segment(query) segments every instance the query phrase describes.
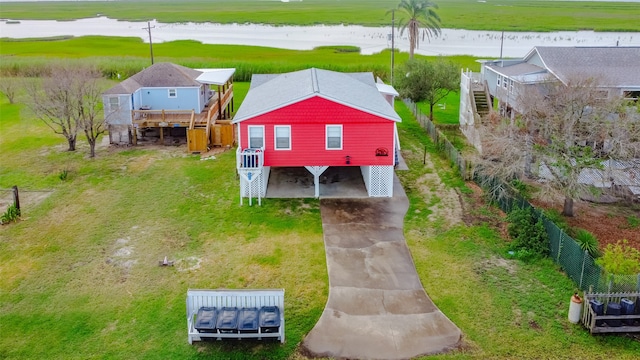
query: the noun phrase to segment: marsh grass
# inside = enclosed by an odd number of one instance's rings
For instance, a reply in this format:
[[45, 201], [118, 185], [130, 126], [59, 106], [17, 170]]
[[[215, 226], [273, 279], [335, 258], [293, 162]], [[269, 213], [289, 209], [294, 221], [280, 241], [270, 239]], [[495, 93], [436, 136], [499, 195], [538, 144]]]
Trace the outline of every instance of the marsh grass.
[[[93, 17], [99, 14], [120, 20], [143, 21], [156, 19], [161, 22], [261, 23], [283, 25], [354, 24], [369, 26], [390, 26], [392, 16], [387, 12], [398, 4], [398, 0], [345, 0], [341, 1], [309, 0], [285, 3], [278, 1], [218, 0], [213, 4], [207, 0], [190, 0], [178, 2], [165, 0], [143, 1], [145, 0], [120, 2], [115, 6], [108, 2], [84, 2], [79, 7], [77, 3], [6, 3], [2, 5], [3, 17], [11, 19], [53, 19], [64, 20]], [[541, 31], [576, 30], [617, 31], [640, 31], [640, 24], [637, 20], [640, 16], [640, 10], [636, 3], [516, 0], [498, 0], [487, 2], [460, 0], [439, 1], [438, 13], [442, 20], [442, 28], [484, 30]]]
[[[153, 45], [155, 62], [168, 61], [193, 68], [235, 68], [234, 81], [250, 81], [252, 74], [278, 73], [289, 72], [314, 67], [343, 72], [355, 72], [370, 71], [384, 79], [389, 79], [390, 67], [390, 52], [386, 50], [373, 55], [362, 55], [352, 47], [329, 46], [306, 51], [291, 50], [249, 46], [227, 45], [211, 45], [189, 40], [162, 43]], [[88, 36], [54, 41], [7, 41], [0, 39], [0, 55], [7, 55], [0, 64], [0, 75], [9, 76], [40, 76], [46, 72], [52, 62], [90, 64], [100, 69], [105, 77], [113, 79], [124, 79], [140, 71], [150, 65], [148, 44], [137, 38]], [[449, 58], [462, 68], [479, 69], [479, 64], [471, 56], [454, 56]], [[408, 59], [408, 53], [397, 53], [396, 57], [397, 65]]]

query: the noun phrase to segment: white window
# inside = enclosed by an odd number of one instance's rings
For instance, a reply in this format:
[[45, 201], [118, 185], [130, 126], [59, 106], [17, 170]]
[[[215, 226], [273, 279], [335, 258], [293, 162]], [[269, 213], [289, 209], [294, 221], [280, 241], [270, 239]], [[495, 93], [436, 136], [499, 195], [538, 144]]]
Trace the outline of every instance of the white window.
[[176, 98], [177, 96], [177, 89], [173, 88], [169, 89], [168, 90], [168, 97], [171, 98]]
[[501, 75], [497, 75], [497, 85], [499, 88], [501, 84], [501, 80], [502, 76]]
[[326, 150], [342, 150], [342, 125], [326, 125]]
[[624, 99], [628, 100], [635, 101], [637, 102], [640, 98], [640, 91], [623, 91], [623, 93]]
[[505, 77], [502, 82], [503, 86], [503, 88], [507, 88], [508, 83], [508, 79]]
[[264, 126], [248, 126], [249, 138], [249, 147], [252, 148], [263, 148], [264, 146]]
[[514, 84], [513, 80], [509, 80], [509, 92], [512, 93], [513, 93], [513, 90]]
[[119, 101], [119, 97], [115, 96], [114, 97], [110, 97], [108, 98], [109, 102], [108, 107], [109, 105], [109, 112], [113, 112], [118, 111], [118, 110], [120, 106]]
[[291, 127], [287, 125], [288, 126], [274, 126], [275, 150], [291, 150]]

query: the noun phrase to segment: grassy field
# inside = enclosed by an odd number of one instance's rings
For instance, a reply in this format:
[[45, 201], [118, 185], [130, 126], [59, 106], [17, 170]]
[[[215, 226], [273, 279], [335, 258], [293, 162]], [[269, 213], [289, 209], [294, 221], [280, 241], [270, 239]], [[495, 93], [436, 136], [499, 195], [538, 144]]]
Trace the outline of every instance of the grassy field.
[[[315, 67], [345, 72], [372, 71], [383, 79], [390, 79], [390, 51], [369, 55], [362, 55], [358, 52], [344, 52], [341, 47], [325, 47], [307, 51], [290, 50], [247, 46], [203, 44], [195, 41], [174, 41], [154, 45], [154, 57], [156, 62], [168, 61], [194, 68], [221, 67], [232, 67], [237, 69], [233, 79], [240, 81], [249, 81], [252, 73], [265, 73], [286, 72]], [[74, 61], [80, 63], [92, 63], [99, 67], [107, 77], [115, 77], [116, 73], [128, 78], [150, 64], [149, 55], [149, 45], [144, 43], [138, 38], [100, 37], [88, 36], [68, 39], [35, 39], [23, 41], [0, 40], [0, 75], [14, 76], [21, 72], [29, 75], [38, 74], [52, 61]], [[463, 67], [478, 71], [479, 65], [472, 56], [454, 56], [448, 58]], [[396, 53], [396, 66], [408, 59], [408, 53]]]
[[[262, 207], [240, 207], [233, 152], [222, 153], [214, 160], [203, 161], [176, 147], [99, 148], [97, 159], [87, 159], [87, 144], [81, 139], [77, 153], [65, 152], [64, 140], [33, 119], [21, 104], [9, 105], [3, 97], [0, 101], [0, 190], [18, 184], [22, 191], [24, 220], [0, 229], [0, 359], [84, 359], [88, 358], [129, 359], [203, 358], [256, 359], [301, 358], [296, 347], [318, 318], [327, 299], [327, 277], [318, 202], [314, 200], [265, 200]], [[584, 329], [566, 322], [566, 310], [574, 285], [549, 261], [531, 265], [503, 258], [507, 245], [494, 225], [502, 220], [459, 179], [433, 147], [402, 104], [396, 104], [403, 121], [399, 128], [404, 154], [412, 170], [399, 174], [412, 204], [407, 215], [405, 233], [425, 289], [440, 308], [464, 331], [465, 349], [436, 358], [457, 359], [514, 358], [603, 358], [632, 359], [640, 350], [640, 342], [623, 336], [590, 336]], [[187, 288], [286, 288], [287, 343], [228, 342], [187, 345], [185, 333], [185, 297]], [[466, 223], [448, 223], [437, 209], [446, 209], [444, 191], [459, 193], [464, 198]], [[177, 263], [173, 268], [159, 268], [156, 263], [166, 255]], [[239, 104], [249, 86], [236, 82], [235, 93]], [[421, 164], [425, 145], [434, 165]], [[69, 177], [61, 181], [59, 174], [68, 169]], [[429, 174], [439, 185], [424, 180]]]
[[[15, 184], [20, 185], [23, 203], [23, 221], [0, 229], [0, 358], [44, 359], [129, 358], [238, 358], [281, 359], [292, 353], [301, 339], [312, 327], [322, 311], [327, 295], [327, 276], [317, 201], [268, 201], [261, 207], [240, 207], [234, 169], [235, 155], [233, 150], [222, 154], [214, 160], [200, 161], [200, 157], [187, 155], [184, 148], [102, 148], [95, 160], [88, 160], [85, 142], [75, 153], [65, 152], [63, 141], [29, 116], [20, 105], [8, 105], [3, 99], [0, 108], [0, 153], [3, 159], [0, 174], [0, 190]], [[185, 297], [187, 288], [253, 288], [286, 288], [287, 344], [222, 343], [188, 346], [185, 334]], [[159, 268], [156, 263], [166, 255], [177, 262], [175, 268]], [[58, 175], [68, 169], [68, 178], [62, 182]], [[37, 205], [28, 199], [47, 196]], [[247, 86], [238, 86], [236, 92], [246, 91]]]
[[[189, 0], [177, 2], [168, 0], [145, 1], [94, 2], [24, 3], [2, 3], [2, 17], [13, 19], [54, 19], [65, 20], [90, 17], [100, 14], [122, 20], [157, 20], [163, 22], [186, 22], [255, 23], [307, 25], [322, 24], [357, 24], [369, 26], [383, 26], [391, 24], [391, 16], [386, 12], [398, 4], [399, 0], [345, 0], [341, 1], [319, 0], [292, 1], [288, 3], [277, 1], [243, 0]], [[452, 28], [482, 30], [539, 31], [575, 30], [618, 31], [640, 31], [640, 7], [635, 3], [522, 0], [494, 0], [483, 2], [472, 0], [437, 1], [443, 28]]]

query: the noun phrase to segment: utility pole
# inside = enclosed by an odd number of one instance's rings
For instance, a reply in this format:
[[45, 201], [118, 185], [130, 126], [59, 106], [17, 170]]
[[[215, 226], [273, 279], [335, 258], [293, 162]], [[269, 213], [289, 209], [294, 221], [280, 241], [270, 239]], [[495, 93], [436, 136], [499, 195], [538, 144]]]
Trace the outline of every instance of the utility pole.
[[151, 30], [153, 28], [155, 28], [155, 26], [152, 27], [150, 24], [150, 21], [148, 21], [148, 24], [146, 28], [142, 28], [143, 30], [147, 30], [149, 36], [150, 50], [151, 62], [152, 66], [154, 64], [153, 47], [152, 41]]
[[501, 40], [500, 55], [500, 59], [504, 58], [503, 57], [503, 51], [504, 35], [504, 30], [502, 31]]
[[393, 86], [394, 72], [394, 52], [395, 54], [394, 46], [394, 42], [395, 34], [394, 36], [395, 20], [395, 10], [392, 10], [392, 19], [391, 40], [391, 84], [389, 85]]

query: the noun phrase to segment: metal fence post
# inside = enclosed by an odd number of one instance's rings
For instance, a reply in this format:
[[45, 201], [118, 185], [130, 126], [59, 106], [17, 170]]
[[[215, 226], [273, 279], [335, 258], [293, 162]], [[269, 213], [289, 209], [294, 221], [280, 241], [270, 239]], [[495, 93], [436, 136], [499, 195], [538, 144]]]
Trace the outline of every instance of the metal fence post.
[[561, 251], [562, 247], [563, 239], [564, 232], [560, 229], [559, 230], [560, 234], [559, 238], [558, 251], [556, 263], [560, 263], [560, 259]]
[[580, 277], [579, 288], [582, 289], [583, 277], [584, 276], [585, 262], [588, 253], [585, 249], [582, 262], [582, 268]]

